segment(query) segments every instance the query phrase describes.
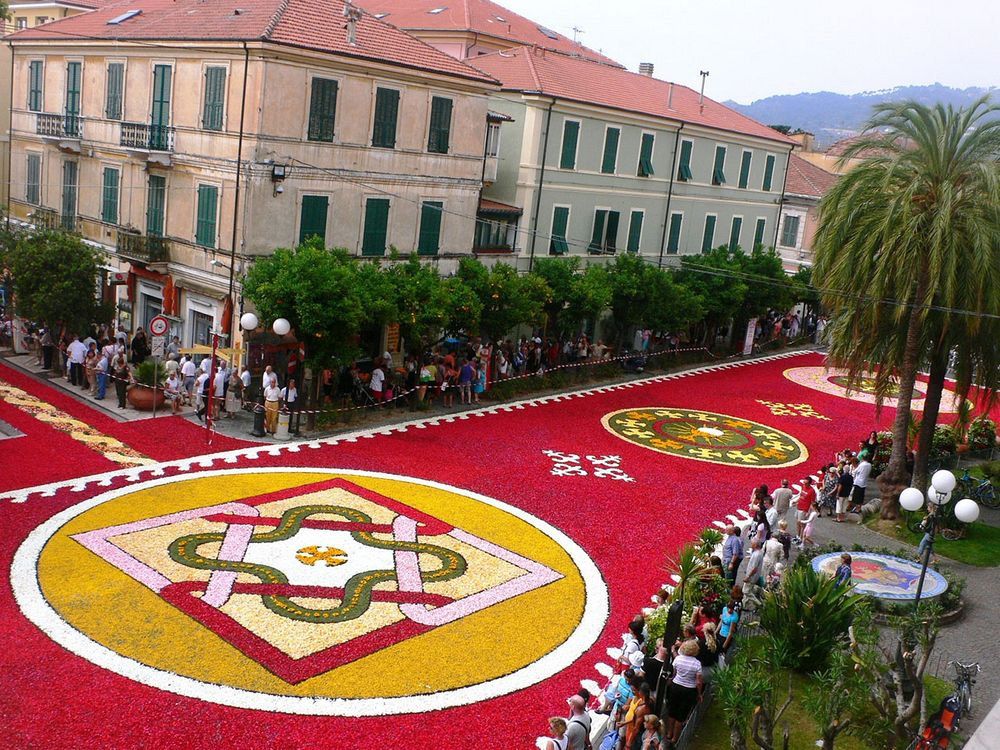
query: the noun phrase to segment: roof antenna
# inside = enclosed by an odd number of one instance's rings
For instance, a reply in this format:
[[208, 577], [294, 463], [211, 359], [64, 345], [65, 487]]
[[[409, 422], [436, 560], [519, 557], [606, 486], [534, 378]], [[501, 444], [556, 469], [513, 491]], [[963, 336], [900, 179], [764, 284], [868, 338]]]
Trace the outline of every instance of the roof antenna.
[[572, 29], [574, 35], [572, 40], [576, 43], [580, 43], [578, 41], [578, 35], [586, 32], [584, 30], [575, 26]]
[[701, 112], [703, 112], [704, 106], [704, 92], [706, 79], [710, 75], [709, 71], [701, 70], [699, 73], [702, 79], [701, 89], [699, 99], [699, 108]]
[[352, 46], [356, 45], [356, 29], [357, 23], [362, 19], [363, 11], [359, 8], [353, 6], [350, 0], [345, 0], [343, 11], [343, 16], [348, 19], [345, 27], [347, 31], [347, 43]]

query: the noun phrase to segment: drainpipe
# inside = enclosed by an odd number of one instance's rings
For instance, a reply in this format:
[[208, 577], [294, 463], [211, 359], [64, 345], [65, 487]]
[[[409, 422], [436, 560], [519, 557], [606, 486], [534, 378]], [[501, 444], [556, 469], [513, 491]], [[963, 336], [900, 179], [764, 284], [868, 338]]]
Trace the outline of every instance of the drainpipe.
[[528, 271], [532, 271], [537, 236], [542, 187], [544, 179], [552, 111], [556, 99], [552, 99], [548, 106], [542, 154], [538, 182], [536, 188], [536, 199], [535, 203], [529, 255], [529, 266]]
[[244, 137], [244, 125], [247, 88], [249, 52], [247, 44], [243, 41], [244, 59], [244, 73], [242, 85], [242, 97], [241, 101], [236, 172], [236, 180], [234, 196], [234, 206], [230, 260], [230, 269], [228, 294], [233, 318], [230, 322], [230, 331], [229, 344], [232, 348], [235, 343], [237, 309], [234, 298], [234, 286], [236, 249], [239, 211], [240, 189], [242, 173], [242, 149]]
[[772, 248], [777, 250], [781, 219], [781, 213], [786, 192], [787, 176], [790, 163], [790, 157], [793, 150], [790, 149], [786, 158], [786, 165], [783, 182], [782, 190], [778, 205], [778, 210], [775, 225], [774, 238]]
[[666, 212], [661, 239], [658, 263], [658, 268], [662, 268], [663, 258], [670, 219], [670, 211], [672, 199], [672, 190], [677, 169], [678, 150], [680, 133], [683, 128], [685, 123], [682, 122], [675, 134], [675, 141], [672, 162], [672, 167], [668, 187], [666, 206]]
[[10, 79], [10, 96], [11, 108], [6, 114], [8, 121], [7, 169], [6, 182], [7, 190], [6, 211], [6, 229], [10, 231], [10, 218], [12, 175], [12, 111], [14, 99], [14, 51], [12, 42], [8, 42], [8, 46], [11, 54]]

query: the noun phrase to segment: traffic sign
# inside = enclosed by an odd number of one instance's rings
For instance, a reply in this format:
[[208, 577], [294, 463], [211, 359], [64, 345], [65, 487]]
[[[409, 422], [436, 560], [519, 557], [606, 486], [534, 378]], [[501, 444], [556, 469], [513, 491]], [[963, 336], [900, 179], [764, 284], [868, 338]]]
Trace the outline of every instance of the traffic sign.
[[165, 356], [166, 344], [166, 336], [154, 336], [151, 337], [151, 355], [155, 358], [162, 358]]
[[168, 319], [161, 315], [159, 315], [154, 317], [150, 320], [148, 325], [150, 333], [154, 336], [164, 336], [169, 330], [170, 325]]

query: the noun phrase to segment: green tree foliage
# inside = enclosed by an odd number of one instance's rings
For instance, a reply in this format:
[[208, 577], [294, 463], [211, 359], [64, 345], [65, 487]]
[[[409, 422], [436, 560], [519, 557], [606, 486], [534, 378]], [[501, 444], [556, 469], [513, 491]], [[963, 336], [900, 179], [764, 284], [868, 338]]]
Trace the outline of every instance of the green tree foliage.
[[394, 301], [392, 307], [396, 316], [394, 320], [399, 323], [401, 335], [411, 353], [422, 353], [446, 326], [451, 302], [448, 289], [435, 267], [421, 263], [417, 255], [412, 254], [407, 261], [390, 266], [382, 275], [390, 284]]
[[745, 320], [763, 315], [772, 309], [784, 311], [790, 309], [799, 299], [796, 286], [784, 271], [781, 259], [773, 248], [756, 247], [749, 255], [738, 249], [731, 253], [731, 262], [736, 265], [750, 287], [743, 300], [739, 318]]
[[457, 277], [468, 286], [478, 299], [481, 305], [478, 328], [480, 333], [495, 341], [501, 338], [519, 325], [541, 323], [543, 307], [549, 296], [549, 288], [541, 278], [532, 275], [520, 276], [514, 267], [506, 264], [498, 264], [489, 269], [476, 259], [464, 258], [460, 261]]
[[820, 308], [820, 297], [812, 281], [813, 273], [811, 268], [803, 265], [791, 278], [794, 289], [793, 294], [796, 299], [804, 303], [815, 312]]
[[101, 268], [102, 254], [76, 236], [61, 232], [19, 233], [8, 246], [6, 261], [12, 275], [15, 298], [15, 308], [20, 316], [54, 325], [61, 322], [70, 332], [81, 332], [99, 317], [99, 305], [95, 291]]
[[573, 334], [584, 320], [596, 320], [611, 303], [611, 289], [609, 273], [603, 265], [590, 265], [581, 271], [579, 258], [542, 258], [536, 261], [532, 274], [542, 279], [550, 290], [544, 308], [553, 332], [563, 335]]
[[748, 283], [740, 278], [741, 264], [727, 246], [720, 246], [703, 255], [682, 258], [682, 268], [678, 279], [702, 301], [704, 315], [702, 321], [703, 342], [706, 346], [712, 342], [718, 329], [740, 311], [750, 291]]
[[610, 287], [610, 306], [619, 347], [623, 345], [629, 330], [637, 326], [643, 325], [662, 330], [674, 330], [685, 327], [702, 316], [705, 310], [704, 301], [688, 284], [676, 281], [672, 273], [648, 264], [635, 254], [619, 255], [608, 268]]
[[867, 705], [871, 689], [859, 670], [855, 669], [855, 664], [848, 651], [836, 648], [831, 654], [828, 668], [812, 673], [813, 680], [806, 689], [802, 704], [822, 731], [822, 750], [834, 750], [836, 739], [840, 734], [851, 731], [858, 715]]
[[549, 293], [543, 306], [546, 314], [548, 327], [551, 333], [564, 333], [561, 324], [566, 321], [560, 319], [564, 311], [573, 295], [577, 277], [580, 270], [580, 257], [554, 257], [552, 258], [539, 258], [535, 263], [531, 273], [544, 281], [548, 287]]

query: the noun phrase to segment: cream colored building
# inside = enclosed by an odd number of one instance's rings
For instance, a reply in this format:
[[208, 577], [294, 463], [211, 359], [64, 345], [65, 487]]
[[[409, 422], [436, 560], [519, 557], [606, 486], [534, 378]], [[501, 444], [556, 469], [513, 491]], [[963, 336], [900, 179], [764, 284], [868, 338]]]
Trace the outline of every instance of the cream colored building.
[[265, 0], [246, 7], [178, 0], [169, 7], [153, 0], [138, 0], [125, 10], [120, 5], [19, 32], [11, 37], [14, 53], [11, 207], [13, 217], [36, 224], [61, 224], [109, 250], [109, 268], [128, 272], [119, 304], [132, 325], [145, 325], [154, 314], [167, 313], [184, 344], [205, 343], [209, 329], [230, 327], [240, 298], [239, 280], [249, 258], [313, 237], [363, 256], [382, 257], [393, 248], [435, 257], [445, 270], [471, 251], [483, 177], [488, 95], [498, 87], [488, 76], [378, 20], [331, 0]]

